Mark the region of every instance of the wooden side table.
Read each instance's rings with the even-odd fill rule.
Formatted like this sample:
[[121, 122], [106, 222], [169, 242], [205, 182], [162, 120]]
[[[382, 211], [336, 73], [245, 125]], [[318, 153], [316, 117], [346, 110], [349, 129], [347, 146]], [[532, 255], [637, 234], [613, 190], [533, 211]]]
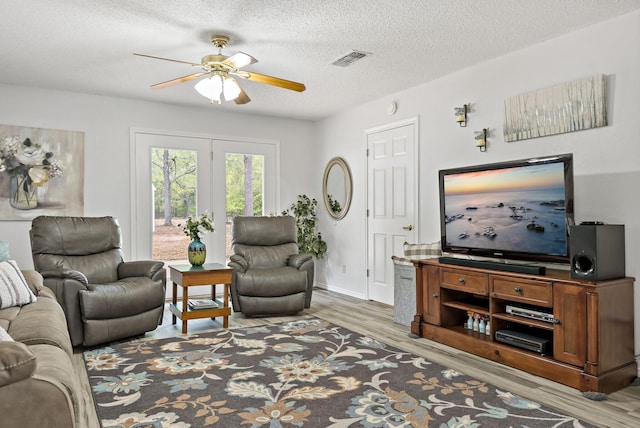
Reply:
[[[182, 321], [182, 333], [187, 334], [187, 321], [191, 319], [195, 319], [223, 317], [223, 327], [228, 329], [228, 318], [231, 313], [231, 309], [229, 305], [229, 290], [232, 279], [232, 269], [218, 263], [206, 263], [202, 266], [180, 265], [169, 265], [170, 277], [172, 284], [172, 302], [169, 307], [172, 314], [172, 324], [176, 325], [176, 317]], [[215, 300], [218, 304], [218, 308], [208, 309], [191, 309], [188, 305], [188, 286], [211, 285], [211, 299]], [[222, 284], [224, 288], [224, 297], [222, 301], [216, 299], [216, 284]], [[181, 303], [177, 301], [177, 286], [182, 287], [183, 294]]]

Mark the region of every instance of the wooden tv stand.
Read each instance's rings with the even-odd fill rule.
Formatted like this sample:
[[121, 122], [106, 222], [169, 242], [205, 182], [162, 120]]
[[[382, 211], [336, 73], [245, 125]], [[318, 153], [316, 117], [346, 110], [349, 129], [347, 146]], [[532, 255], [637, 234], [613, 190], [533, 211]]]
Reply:
[[[411, 324], [411, 333], [584, 391], [612, 392], [628, 386], [638, 376], [634, 353], [634, 302], [633, 290], [634, 278], [624, 278], [595, 282], [571, 278], [569, 271], [547, 270], [545, 275], [523, 274], [445, 264], [436, 259], [413, 261], [416, 269], [416, 313]], [[497, 341], [495, 334], [498, 330], [518, 331], [548, 340], [550, 347], [545, 355], [510, 344]], [[487, 335], [465, 328], [469, 311], [489, 318], [491, 334]], [[507, 305], [519, 308], [526, 308], [553, 315], [551, 319], [543, 320], [514, 315], [507, 312]]]

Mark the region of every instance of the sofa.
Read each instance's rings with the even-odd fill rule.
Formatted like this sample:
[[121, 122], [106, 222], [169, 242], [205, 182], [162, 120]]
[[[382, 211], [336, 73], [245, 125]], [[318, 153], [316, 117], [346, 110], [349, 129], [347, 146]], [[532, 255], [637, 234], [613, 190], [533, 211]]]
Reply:
[[228, 264], [233, 269], [232, 282], [230, 288], [234, 312], [241, 312], [247, 316], [291, 315], [310, 307], [314, 276], [314, 260], [310, 254], [299, 253], [297, 242], [297, 230], [295, 220], [292, 216], [262, 217], [239, 216], [234, 218], [231, 231], [233, 253]]
[[73, 369], [72, 361], [73, 351], [64, 313], [53, 292], [43, 285], [43, 277], [35, 271], [20, 271], [34, 297], [31, 303], [0, 309], [0, 425], [4, 428], [45, 427], [59, 427], [70, 428], [79, 427], [79, 414], [80, 398], [78, 381]]
[[72, 345], [86, 347], [144, 334], [155, 329], [162, 321], [165, 300], [166, 272], [163, 261], [145, 260], [125, 261], [122, 250], [122, 235], [118, 220], [110, 216], [96, 217], [38, 216], [32, 220], [30, 235], [34, 269], [42, 274], [46, 286], [52, 290], [65, 313]]

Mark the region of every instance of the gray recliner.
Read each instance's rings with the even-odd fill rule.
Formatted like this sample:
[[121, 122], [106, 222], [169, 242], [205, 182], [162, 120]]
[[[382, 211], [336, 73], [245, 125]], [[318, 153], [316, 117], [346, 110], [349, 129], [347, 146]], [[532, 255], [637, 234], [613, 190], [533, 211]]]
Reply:
[[314, 275], [314, 260], [310, 254], [299, 254], [295, 219], [291, 216], [275, 217], [239, 217], [234, 218], [231, 231], [233, 256], [231, 254], [229, 266], [234, 269], [232, 277], [231, 294], [234, 312], [241, 312], [247, 316], [289, 315], [310, 307]]
[[143, 334], [156, 328], [162, 319], [165, 298], [166, 274], [163, 261], [144, 261], [124, 262], [121, 247], [121, 235], [119, 223], [112, 217], [75, 217], [41, 216], [33, 220], [30, 232], [32, 255], [35, 269], [44, 277], [44, 285], [53, 290], [66, 315], [67, 324], [73, 346], [88, 346]]

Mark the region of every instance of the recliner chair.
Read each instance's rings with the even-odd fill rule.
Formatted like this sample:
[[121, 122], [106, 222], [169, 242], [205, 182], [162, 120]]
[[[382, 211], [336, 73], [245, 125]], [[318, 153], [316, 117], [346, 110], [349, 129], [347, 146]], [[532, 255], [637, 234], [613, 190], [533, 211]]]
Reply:
[[314, 275], [314, 260], [310, 254], [299, 254], [295, 219], [291, 216], [273, 217], [246, 217], [240, 216], [234, 218], [231, 233], [233, 254], [228, 265], [234, 269], [230, 288], [234, 312], [241, 312], [246, 316], [286, 315], [296, 313], [310, 307]]
[[163, 261], [144, 261], [124, 262], [121, 247], [121, 233], [119, 223], [112, 217], [78, 217], [40, 216], [33, 219], [30, 232], [32, 255], [35, 269], [41, 273], [44, 279], [44, 285], [52, 289], [64, 310], [71, 339], [73, 346], [88, 346], [143, 334], [156, 328], [162, 319], [165, 298], [166, 274]]

